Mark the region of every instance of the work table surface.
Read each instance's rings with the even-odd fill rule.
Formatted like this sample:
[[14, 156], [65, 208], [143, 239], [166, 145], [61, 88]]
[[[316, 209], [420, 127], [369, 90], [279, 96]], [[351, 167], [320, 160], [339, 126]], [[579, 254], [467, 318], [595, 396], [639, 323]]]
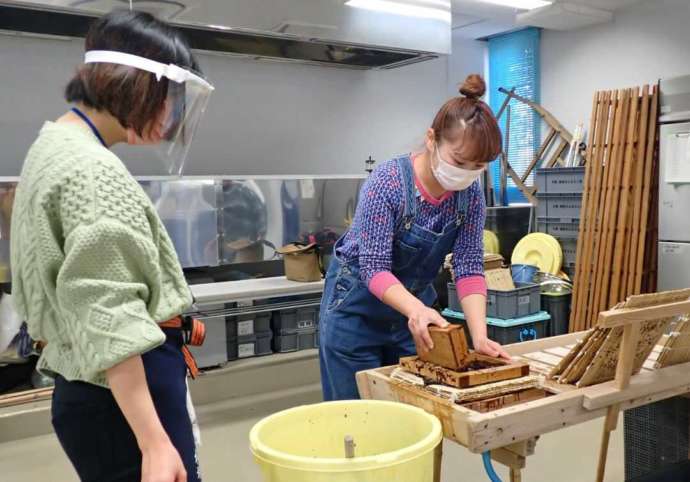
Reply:
[[319, 293], [323, 292], [324, 281], [308, 282], [298, 282], [289, 280], [283, 276], [279, 277], [262, 278], [222, 282], [192, 285], [190, 287], [197, 303], [202, 304], [227, 302], [285, 296], [292, 296]]

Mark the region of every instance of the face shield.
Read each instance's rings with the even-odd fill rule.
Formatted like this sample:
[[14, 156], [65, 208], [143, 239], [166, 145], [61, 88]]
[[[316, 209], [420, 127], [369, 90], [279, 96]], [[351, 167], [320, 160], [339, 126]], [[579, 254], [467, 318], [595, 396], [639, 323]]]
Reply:
[[156, 149], [169, 174], [181, 176], [193, 136], [204, 113], [214, 87], [198, 74], [173, 64], [165, 64], [135, 55], [113, 51], [90, 51], [85, 54], [85, 63], [108, 63], [121, 65], [153, 73], [159, 82], [163, 76], [169, 81], [162, 115], [144, 139], [139, 138], [129, 143], [148, 144], [155, 144]]

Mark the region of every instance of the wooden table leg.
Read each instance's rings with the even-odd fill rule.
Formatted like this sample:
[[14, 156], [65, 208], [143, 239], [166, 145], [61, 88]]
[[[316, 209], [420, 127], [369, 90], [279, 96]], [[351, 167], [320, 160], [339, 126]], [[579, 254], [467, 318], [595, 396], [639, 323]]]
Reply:
[[[635, 354], [640, 334], [640, 329], [639, 325], [633, 325], [629, 324], [625, 325], [623, 335], [617, 367], [615, 380], [617, 388], [620, 390], [627, 388], [632, 374]], [[620, 404], [616, 404], [609, 407], [605, 421], [600, 450], [596, 481], [603, 482], [604, 477], [610, 437], [611, 432], [616, 430], [617, 426], [620, 409]]]
[[521, 469], [517, 468], [510, 468], [510, 482], [522, 482]]
[[443, 439], [439, 444], [434, 451], [434, 482], [441, 482], [442, 459], [443, 449]]

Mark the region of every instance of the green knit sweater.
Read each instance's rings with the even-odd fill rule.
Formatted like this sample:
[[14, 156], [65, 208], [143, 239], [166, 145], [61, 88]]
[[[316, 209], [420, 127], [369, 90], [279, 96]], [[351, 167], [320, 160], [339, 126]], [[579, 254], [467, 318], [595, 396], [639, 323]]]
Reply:
[[12, 277], [15, 306], [22, 317], [27, 320], [32, 338], [47, 342], [38, 366], [43, 372], [59, 374], [69, 380], [80, 380], [107, 387], [105, 370], [134, 355], [143, 353], [163, 343], [165, 338], [157, 323], [179, 315], [191, 305], [191, 296], [171, 241], [148, 197], [117, 157], [100, 143], [93, 133], [79, 125], [47, 122], [27, 155], [13, 206], [11, 245]]

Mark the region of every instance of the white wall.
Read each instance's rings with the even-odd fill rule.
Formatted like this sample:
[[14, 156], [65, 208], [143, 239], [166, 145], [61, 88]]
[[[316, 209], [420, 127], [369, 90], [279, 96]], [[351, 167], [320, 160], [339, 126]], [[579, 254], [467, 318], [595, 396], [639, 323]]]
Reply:
[[[454, 40], [457, 53], [452, 56], [388, 71], [359, 71], [281, 63], [261, 62], [211, 55], [200, 55], [201, 67], [216, 86], [209, 108], [189, 153], [187, 174], [204, 175], [317, 174], [349, 174], [362, 172], [365, 159], [370, 155], [381, 161], [417, 146], [437, 109], [453, 90], [448, 85], [461, 82], [466, 72], [479, 70], [483, 63], [483, 50], [474, 41]], [[18, 175], [25, 153], [44, 120], [57, 118], [67, 107], [62, 98], [62, 89], [82, 58], [82, 40], [53, 40], [0, 35], [0, 176]], [[117, 149], [135, 175], [163, 174], [159, 164], [153, 160], [144, 161], [141, 148]]]
[[[459, 88], [465, 79], [470, 74], [476, 74], [485, 75], [485, 59], [487, 48], [487, 42], [468, 39], [460, 35], [460, 30], [458, 29], [453, 31], [452, 42], [452, 54], [448, 59], [448, 96], [457, 96], [459, 93]], [[488, 86], [488, 77], [486, 80]]]
[[583, 121], [588, 129], [593, 96], [596, 90], [630, 87], [654, 82], [658, 79], [690, 74], [690, 0], [647, 0], [646, 2], [629, 8], [616, 14], [614, 22], [572, 32], [543, 31], [541, 48], [542, 88], [541, 100], [544, 106], [549, 110], [568, 128], [572, 130], [578, 122]]

